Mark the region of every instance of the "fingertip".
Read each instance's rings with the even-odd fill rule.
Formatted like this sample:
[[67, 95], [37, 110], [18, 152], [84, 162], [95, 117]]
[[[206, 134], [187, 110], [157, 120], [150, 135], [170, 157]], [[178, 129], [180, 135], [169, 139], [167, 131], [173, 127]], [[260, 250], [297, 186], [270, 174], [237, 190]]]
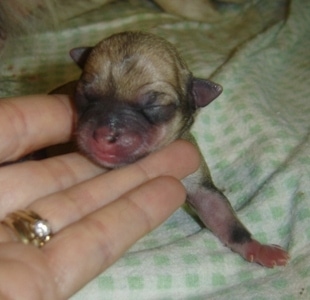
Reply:
[[188, 162], [189, 164], [190, 171], [191, 173], [197, 170], [199, 167], [201, 163], [201, 156], [199, 152], [198, 146], [186, 140], [178, 140], [174, 143], [177, 143], [178, 145], [182, 150], [185, 160], [185, 162]]
[[174, 200], [176, 205], [179, 206], [185, 203], [187, 193], [185, 188], [183, 184], [182, 184], [180, 180], [172, 176], [166, 176], [168, 175], [164, 176], [161, 176], [157, 178], [154, 179], [154, 181], [157, 181], [158, 187], [158, 191], [160, 191], [164, 192], [165, 196], [165, 198]]
[[167, 147], [170, 152], [170, 156], [172, 161], [171, 163], [173, 166], [173, 172], [171, 168], [171, 173], [167, 174], [175, 176], [179, 179], [182, 179], [196, 171], [201, 163], [201, 157], [197, 146], [190, 142], [185, 140], [177, 140]]

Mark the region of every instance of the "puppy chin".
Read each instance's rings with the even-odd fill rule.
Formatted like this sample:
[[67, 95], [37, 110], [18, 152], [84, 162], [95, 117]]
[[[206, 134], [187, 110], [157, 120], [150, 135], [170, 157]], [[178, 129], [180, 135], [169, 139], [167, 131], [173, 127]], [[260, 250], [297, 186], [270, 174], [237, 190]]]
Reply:
[[85, 154], [93, 161], [99, 165], [108, 168], [112, 169], [121, 167], [128, 164], [132, 163], [141, 158], [149, 154], [149, 153], [146, 149], [149, 147], [145, 147], [144, 143], [138, 146], [133, 150], [121, 146], [115, 145], [107, 145], [103, 146], [95, 140], [91, 138], [86, 143], [82, 142], [79, 142], [80, 147]]
[[122, 153], [117, 155], [115, 154], [109, 154], [101, 152], [96, 153], [93, 151], [94, 152], [89, 152], [86, 150], [85, 152], [88, 157], [94, 162], [100, 166], [101, 166], [108, 169], [112, 169], [119, 168], [134, 162], [141, 158], [142, 158], [148, 154], [149, 153], [145, 153], [138, 156], [130, 155], [129, 157], [127, 153]]

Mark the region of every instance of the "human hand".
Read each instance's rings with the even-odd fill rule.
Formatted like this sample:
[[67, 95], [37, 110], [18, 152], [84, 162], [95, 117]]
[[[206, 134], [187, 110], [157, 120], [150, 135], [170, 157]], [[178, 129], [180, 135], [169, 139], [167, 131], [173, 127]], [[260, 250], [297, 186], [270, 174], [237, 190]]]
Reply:
[[[108, 172], [95, 165], [78, 153], [72, 153], [39, 161], [29, 161], [6, 166], [0, 168], [0, 220], [4, 219], [7, 214], [18, 209], [32, 210], [50, 222], [54, 235], [42, 248], [20, 243], [6, 226], [0, 223], [0, 299], [67, 299], [91, 280], [110, 266], [136, 241], [164, 221], [184, 202], [186, 195], [180, 179], [195, 171], [199, 164], [199, 155], [192, 145], [184, 141], [176, 141], [166, 148], [126, 167]], [[72, 135], [74, 124], [74, 114], [68, 97], [58, 95], [32, 96], [0, 100], [0, 163], [15, 160], [30, 152], [51, 145], [68, 141]]]

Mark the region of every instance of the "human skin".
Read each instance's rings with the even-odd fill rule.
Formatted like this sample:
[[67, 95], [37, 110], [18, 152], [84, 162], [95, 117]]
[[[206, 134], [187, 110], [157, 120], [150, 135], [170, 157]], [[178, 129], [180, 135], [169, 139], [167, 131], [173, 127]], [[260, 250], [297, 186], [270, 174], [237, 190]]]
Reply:
[[[79, 153], [71, 153], [39, 161], [29, 161], [0, 167], [0, 220], [3, 220], [8, 213], [17, 209], [32, 209], [51, 224], [54, 235], [48, 243], [40, 249], [33, 246], [20, 243], [12, 233], [4, 226], [0, 224], [0, 299], [67, 299], [91, 280], [106, 269], [125, 253], [132, 244], [163, 222], [185, 201], [186, 193], [180, 180], [196, 170], [199, 164], [199, 156], [196, 150], [189, 142], [177, 141], [167, 147], [125, 167], [108, 172], [97, 166]], [[5, 142], [0, 143], [0, 163], [16, 160], [26, 154], [50, 145], [67, 142], [72, 136], [75, 123], [75, 115], [68, 97], [57, 95], [37, 95], [5, 99], [0, 100], [0, 140]]]

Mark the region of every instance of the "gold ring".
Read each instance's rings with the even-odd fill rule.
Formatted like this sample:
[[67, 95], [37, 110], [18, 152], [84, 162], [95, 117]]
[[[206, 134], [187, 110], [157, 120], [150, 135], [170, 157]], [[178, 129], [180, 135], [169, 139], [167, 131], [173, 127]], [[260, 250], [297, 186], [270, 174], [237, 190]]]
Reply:
[[51, 227], [47, 220], [42, 219], [39, 215], [32, 211], [24, 210], [18, 210], [7, 215], [5, 219], [1, 223], [5, 225], [11, 229], [24, 244], [31, 244], [39, 248], [43, 246], [50, 240], [52, 236], [52, 232]]

